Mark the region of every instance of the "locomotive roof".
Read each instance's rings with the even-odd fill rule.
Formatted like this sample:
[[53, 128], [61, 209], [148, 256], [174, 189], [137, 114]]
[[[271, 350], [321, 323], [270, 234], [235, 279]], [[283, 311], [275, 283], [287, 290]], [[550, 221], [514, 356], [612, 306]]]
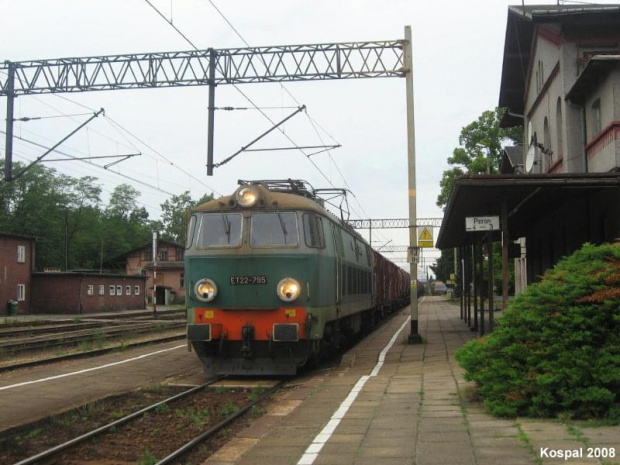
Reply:
[[248, 208], [244, 208], [237, 205], [235, 194], [225, 196], [206, 202], [195, 207], [192, 211], [199, 212], [207, 212], [212, 211], [216, 212], [233, 211], [237, 212], [246, 211], [276, 211], [285, 209], [288, 210], [302, 210], [314, 212], [330, 219], [349, 231], [353, 235], [363, 240], [359, 233], [320, 204], [318, 200], [297, 194], [271, 190], [259, 184], [253, 184], [263, 201], [262, 205], [258, 205]]
[[307, 210], [315, 212], [331, 218], [336, 221], [340, 221], [334, 215], [314, 200], [300, 195], [270, 190], [260, 185], [252, 186], [257, 190], [264, 204], [248, 208], [243, 208], [237, 205], [235, 195], [224, 196], [202, 204], [197, 206], [193, 211], [241, 211], [245, 210], [260, 211], [274, 211], [284, 209], [294, 209]]

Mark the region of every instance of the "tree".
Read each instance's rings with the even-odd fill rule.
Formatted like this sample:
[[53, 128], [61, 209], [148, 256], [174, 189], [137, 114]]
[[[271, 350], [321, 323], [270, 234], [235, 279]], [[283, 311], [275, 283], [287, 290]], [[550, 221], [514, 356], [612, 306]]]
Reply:
[[[493, 110], [483, 112], [477, 120], [462, 128], [459, 138], [459, 147], [455, 148], [452, 155], [447, 161], [453, 167], [445, 171], [440, 182], [440, 193], [437, 198], [437, 205], [445, 209], [449, 199], [452, 188], [459, 176], [467, 174], [486, 174], [488, 169], [490, 174], [497, 173], [501, 162], [503, 144], [510, 143], [519, 144], [522, 140], [522, 127], [501, 128], [500, 123], [506, 110], [498, 107]], [[454, 250], [443, 250], [435, 268], [431, 266], [438, 279], [446, 279], [446, 273], [449, 277], [448, 270], [453, 269]], [[501, 267], [501, 260], [498, 253], [494, 258], [494, 267]], [[460, 267], [457, 267], [457, 291], [460, 286]], [[495, 274], [501, 279], [501, 275]]]
[[[74, 264], [74, 255], [82, 255], [80, 266], [89, 268], [93, 266], [92, 260], [87, 264], [82, 261], [93, 252], [92, 234], [94, 232], [92, 218], [96, 218], [100, 201], [101, 187], [95, 184], [97, 179], [91, 176], [87, 176], [77, 179], [62, 174], [58, 179], [63, 191], [64, 211], [62, 216], [64, 221], [65, 257], [65, 269], [73, 268]], [[72, 242], [77, 242], [77, 250], [72, 251]], [[84, 247], [88, 251], [82, 250]]]
[[487, 172], [487, 162], [491, 174], [498, 173], [502, 155], [502, 145], [507, 142], [520, 143], [522, 139], [522, 127], [501, 128], [500, 123], [505, 111], [502, 107], [491, 111], [485, 111], [477, 120], [462, 128], [459, 140], [460, 147], [454, 149], [453, 154], [447, 161], [454, 168], [444, 171], [440, 184], [441, 190], [436, 204], [444, 209], [448, 201], [451, 190], [457, 178], [464, 174], [483, 174]]
[[107, 209], [109, 216], [113, 217], [122, 218], [128, 220], [135, 211], [138, 210], [137, 201], [140, 195], [139, 191], [133, 187], [127, 184], [121, 184], [116, 186], [112, 194], [111, 194]]
[[438, 259], [435, 265], [429, 266], [435, 275], [437, 280], [441, 281], [446, 282], [450, 280], [450, 275], [455, 272], [454, 267], [454, 255], [452, 250], [448, 250], [445, 255], [442, 250], [442, 255]]
[[130, 185], [122, 184], [115, 187], [102, 219], [102, 232], [100, 236], [101, 255], [104, 261], [120, 255], [143, 244], [149, 240], [152, 231], [148, 213], [144, 207], [138, 207], [138, 199], [141, 193]]
[[192, 199], [188, 190], [179, 195], [173, 195], [171, 199], [167, 200], [161, 205], [162, 211], [163, 232], [162, 237], [181, 243], [185, 243], [186, 237], [186, 217], [187, 211], [196, 205], [213, 199], [213, 195], [204, 194], [197, 202]]

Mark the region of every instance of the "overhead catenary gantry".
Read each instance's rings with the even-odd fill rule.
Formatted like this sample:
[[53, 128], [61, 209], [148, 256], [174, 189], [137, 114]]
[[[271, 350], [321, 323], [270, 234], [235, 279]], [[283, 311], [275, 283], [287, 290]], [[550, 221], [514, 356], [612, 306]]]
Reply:
[[149, 53], [9, 62], [0, 63], [0, 95], [7, 97], [7, 159], [5, 163], [5, 179], [11, 180], [11, 167], [9, 158], [12, 154], [12, 147], [9, 143], [13, 119], [13, 98], [18, 95], [146, 88], [196, 86], [209, 86], [209, 122], [207, 174], [212, 175], [214, 166], [213, 153], [215, 86], [255, 83], [393, 77], [404, 77], [406, 73], [403, 56], [405, 45], [404, 40], [365, 42], [295, 45], [222, 49], [214, 49], [174, 52]]
[[[278, 46], [196, 50], [190, 51], [134, 54], [12, 62], [6, 61], [0, 65], [0, 96], [7, 96], [5, 171], [5, 181], [12, 181], [12, 155], [14, 98], [19, 95], [187, 86], [209, 86], [209, 110], [207, 161], [207, 174], [212, 175], [214, 166], [213, 151], [215, 96], [215, 86], [252, 83], [398, 77], [406, 79], [409, 211], [410, 224], [416, 224], [415, 148], [411, 28], [406, 26], [404, 40]], [[411, 327], [410, 342], [422, 342], [418, 332], [418, 309], [417, 294], [414, 287], [411, 302]], [[411, 263], [412, 287], [416, 284], [417, 266]], [[417, 237], [410, 227], [410, 244], [417, 249]]]

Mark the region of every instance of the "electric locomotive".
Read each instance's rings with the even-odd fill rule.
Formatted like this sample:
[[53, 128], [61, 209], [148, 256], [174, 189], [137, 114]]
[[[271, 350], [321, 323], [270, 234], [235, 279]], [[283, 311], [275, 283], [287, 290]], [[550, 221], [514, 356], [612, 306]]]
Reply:
[[[410, 288], [409, 274], [390, 263], [389, 271], [381, 270], [382, 276], [377, 276], [375, 270], [376, 254], [362, 237], [326, 209], [314, 190], [302, 181], [239, 181], [240, 187], [231, 195], [201, 204], [192, 211], [189, 220], [185, 259], [185, 276], [188, 326], [187, 339], [204, 365], [206, 375], [222, 374], [271, 375], [295, 374], [298, 368], [325, 350], [336, 349], [346, 340], [372, 325], [378, 312], [382, 313], [407, 302]], [[377, 286], [382, 283], [380, 291], [383, 297], [377, 295]]]

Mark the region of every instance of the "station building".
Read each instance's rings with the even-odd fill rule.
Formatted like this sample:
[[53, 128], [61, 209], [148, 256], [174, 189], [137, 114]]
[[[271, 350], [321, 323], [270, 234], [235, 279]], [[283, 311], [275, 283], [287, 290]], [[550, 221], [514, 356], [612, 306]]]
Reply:
[[153, 260], [152, 242], [132, 250], [115, 260], [124, 265], [126, 275], [131, 276], [138, 275], [146, 277], [147, 299], [152, 302], [152, 294], [154, 287], [153, 279], [155, 268], [157, 273], [157, 304], [168, 305], [185, 301], [184, 266], [184, 255], [185, 249], [184, 245], [169, 240], [157, 240], [156, 260]]
[[145, 276], [131, 276], [112, 274], [85, 272], [36, 272], [32, 274], [32, 286], [37, 291], [32, 293], [32, 308], [39, 314], [84, 314], [125, 309], [146, 309], [145, 290]]
[[475, 216], [501, 216], [502, 231], [493, 233], [493, 241], [502, 241], [506, 247], [515, 241], [519, 244], [515, 268], [517, 292], [536, 280], [562, 257], [570, 254], [587, 242], [602, 243], [620, 239], [620, 101], [620, 5], [521, 5], [508, 7], [499, 106], [507, 109], [502, 122], [503, 127], [523, 126], [523, 146], [506, 149], [502, 162], [502, 173], [498, 175], [468, 175], [457, 180], [449, 198], [436, 246], [443, 249], [457, 247], [466, 254], [483, 240], [481, 233], [465, 233], [465, 218]]
[[27, 236], [0, 233], [0, 315], [8, 315], [15, 312], [20, 313], [26, 313], [30, 311], [32, 286], [31, 285], [31, 278], [34, 265], [35, 251], [35, 238]]

